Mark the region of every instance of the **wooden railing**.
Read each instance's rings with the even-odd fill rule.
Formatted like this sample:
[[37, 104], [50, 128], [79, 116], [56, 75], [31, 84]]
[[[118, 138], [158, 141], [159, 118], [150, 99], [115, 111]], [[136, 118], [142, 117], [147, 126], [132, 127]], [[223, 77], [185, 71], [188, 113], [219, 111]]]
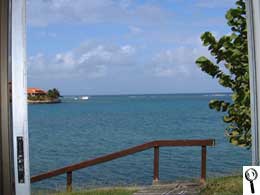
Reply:
[[67, 190], [68, 192], [72, 191], [72, 172], [81, 169], [92, 166], [109, 161], [129, 155], [149, 149], [154, 148], [154, 170], [153, 179], [156, 183], [159, 179], [159, 147], [172, 147], [197, 146], [201, 146], [201, 171], [200, 182], [205, 184], [206, 178], [206, 147], [215, 145], [215, 140], [211, 139], [207, 139], [205, 140], [159, 140], [146, 143], [130, 148], [117, 152], [106, 155], [93, 159], [74, 164], [61, 168], [50, 171], [31, 177], [31, 183], [37, 182], [43, 180], [63, 174], [67, 174]]

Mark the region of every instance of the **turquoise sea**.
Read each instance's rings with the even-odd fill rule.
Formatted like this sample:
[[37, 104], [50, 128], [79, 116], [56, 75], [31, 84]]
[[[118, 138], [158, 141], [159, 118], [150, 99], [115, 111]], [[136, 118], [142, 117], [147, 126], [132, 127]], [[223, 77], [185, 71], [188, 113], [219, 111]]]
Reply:
[[[32, 176], [36, 174], [102, 155], [117, 151], [149, 141], [161, 139], [198, 139], [215, 138], [216, 146], [208, 149], [207, 176], [216, 176], [229, 174], [234, 172], [238, 173], [242, 170], [242, 166], [250, 164], [251, 154], [249, 150], [232, 146], [225, 137], [224, 133], [225, 125], [222, 121], [223, 114], [209, 109], [208, 102], [212, 99], [231, 99], [229, 94], [179, 94], [175, 95], [133, 95], [111, 96], [89, 96], [89, 100], [74, 100], [74, 96], [65, 96], [61, 104], [29, 105], [30, 164]], [[73, 186], [81, 186], [140, 185], [152, 183], [153, 171], [153, 149], [78, 171], [73, 173]], [[160, 148], [160, 180], [165, 181], [171, 181], [190, 178], [200, 178], [200, 157], [201, 148], [197, 147]], [[33, 184], [36, 188], [58, 188], [66, 184], [65, 175]]]

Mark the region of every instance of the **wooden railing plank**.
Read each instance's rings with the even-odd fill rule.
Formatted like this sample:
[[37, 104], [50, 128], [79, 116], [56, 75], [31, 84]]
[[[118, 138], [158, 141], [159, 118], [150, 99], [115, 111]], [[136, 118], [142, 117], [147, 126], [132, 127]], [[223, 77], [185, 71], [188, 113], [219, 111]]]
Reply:
[[155, 145], [157, 145], [161, 147], [169, 147], [169, 146], [173, 147], [182, 146], [180, 147], [191, 146], [213, 146], [215, 144], [213, 139], [209, 139], [205, 140], [160, 140], [154, 141], [155, 143]]
[[105, 162], [109, 161], [125, 156], [139, 152], [149, 149], [153, 147], [153, 142], [150, 142], [134, 147], [124, 150], [110, 154], [106, 155], [90, 160], [85, 161], [75, 164], [58, 169], [34, 176], [31, 179], [31, 183], [43, 180], [49, 178], [66, 173], [66, 172], [70, 172], [74, 171], [91, 166], [92, 166]]
[[73, 184], [72, 183], [72, 172], [81, 169], [92, 166], [109, 161], [129, 155], [149, 149], [154, 148], [155, 148], [154, 173], [154, 178], [160, 179], [159, 178], [159, 147], [175, 147], [198, 146], [202, 146], [202, 167], [201, 178], [206, 178], [206, 172], [204, 169], [206, 165], [204, 161], [204, 158], [206, 161], [206, 153], [204, 153], [204, 149], [203, 148], [207, 146], [211, 146], [215, 145], [215, 143], [214, 139], [206, 139], [204, 140], [159, 140], [146, 143], [130, 148], [117, 152], [106, 155], [93, 159], [70, 165], [65, 167], [50, 171], [31, 177], [31, 181], [32, 183], [36, 182], [53, 177], [63, 174], [67, 173], [67, 182], [68, 186]]

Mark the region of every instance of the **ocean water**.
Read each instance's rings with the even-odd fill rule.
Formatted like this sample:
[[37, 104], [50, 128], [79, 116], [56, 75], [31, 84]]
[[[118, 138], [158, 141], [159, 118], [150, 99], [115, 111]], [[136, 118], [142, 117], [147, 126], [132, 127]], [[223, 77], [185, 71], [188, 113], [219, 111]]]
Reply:
[[[222, 121], [223, 114], [209, 109], [208, 102], [212, 99], [221, 99], [230, 100], [230, 96], [226, 94], [181, 94], [177, 95], [135, 95], [113, 96], [92, 96], [86, 101], [75, 100], [72, 96], [63, 97], [63, 102], [59, 104], [29, 105], [30, 164], [31, 176], [50, 170], [93, 158], [150, 141], [161, 139], [203, 139], [212, 138], [216, 140], [216, 146], [207, 148], [207, 175], [211, 177], [240, 172], [243, 165], [249, 165], [251, 156], [250, 150], [233, 146], [228, 141], [224, 134], [225, 125]], [[73, 185], [80, 187], [84, 186], [139, 185], [151, 184], [153, 177], [153, 149], [84, 169], [73, 173]], [[166, 147], [160, 149], [160, 181], [171, 181], [190, 178], [200, 178], [200, 169], [201, 147]], [[50, 188], [55, 189], [65, 186], [66, 182], [65, 175], [32, 184], [37, 188]]]

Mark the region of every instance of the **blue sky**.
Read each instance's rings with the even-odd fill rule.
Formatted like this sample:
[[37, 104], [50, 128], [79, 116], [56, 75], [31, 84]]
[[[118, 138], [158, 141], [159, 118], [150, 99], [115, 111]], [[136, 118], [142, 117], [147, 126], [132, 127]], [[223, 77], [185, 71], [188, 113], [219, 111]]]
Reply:
[[219, 37], [230, 32], [225, 19], [225, 14], [228, 9], [235, 6], [235, 0], [72, 0], [28, 0], [27, 7], [27, 45], [28, 67], [28, 86], [46, 89], [56, 87], [64, 94], [128, 94], [163, 93], [224, 92], [228, 90], [219, 86], [217, 82], [199, 70], [195, 63], [196, 58], [202, 55], [209, 55], [206, 48], [202, 47], [199, 36], [206, 31], [210, 31]]

